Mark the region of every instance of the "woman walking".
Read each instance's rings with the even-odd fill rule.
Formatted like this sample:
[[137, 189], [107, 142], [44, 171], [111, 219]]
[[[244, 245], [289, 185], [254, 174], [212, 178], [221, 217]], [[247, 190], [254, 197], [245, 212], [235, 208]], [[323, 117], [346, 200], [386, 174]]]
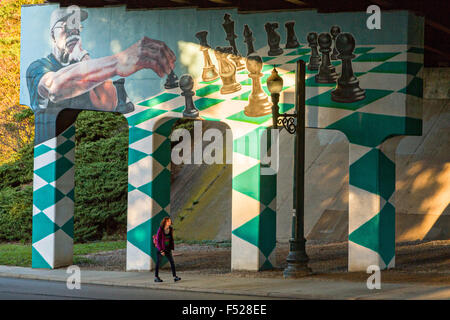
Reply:
[[157, 232], [156, 237], [156, 241], [157, 255], [155, 273], [155, 282], [164, 282], [159, 277], [159, 267], [162, 257], [162, 256], [166, 256], [170, 263], [173, 277], [175, 282], [181, 280], [176, 274], [175, 266], [172, 254], [172, 250], [174, 250], [174, 244], [172, 222], [169, 217], [164, 217]]

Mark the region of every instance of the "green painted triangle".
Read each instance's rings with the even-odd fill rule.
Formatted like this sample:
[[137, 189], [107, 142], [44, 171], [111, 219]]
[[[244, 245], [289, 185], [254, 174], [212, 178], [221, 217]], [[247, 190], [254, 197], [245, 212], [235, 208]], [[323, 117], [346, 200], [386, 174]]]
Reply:
[[405, 74], [416, 75], [422, 67], [422, 63], [417, 63], [406, 61], [389, 61], [381, 64], [370, 70], [368, 71], [370, 72], [381, 73], [390, 73]]
[[[127, 240], [132, 244], [138, 248], [143, 252], [152, 257], [155, 262], [156, 260], [156, 248], [154, 247], [152, 237], [157, 231], [163, 218], [170, 215], [165, 211], [163, 210], [148, 220], [132, 229], [127, 232]], [[164, 257], [162, 264], [163, 265], [168, 261]]]
[[68, 193], [65, 195], [73, 201], [75, 201], [74, 189], [73, 189]]
[[147, 130], [145, 130], [134, 126], [129, 129], [129, 144], [131, 144], [142, 139], [152, 135], [152, 132]]
[[62, 136], [68, 139], [72, 138], [75, 134], [76, 130], [75, 131], [75, 126], [73, 125], [67, 129], [66, 130], [66, 131], [62, 133]]
[[137, 188], [132, 185], [128, 183], [128, 192], [130, 192], [136, 189]]
[[52, 269], [52, 268], [49, 264], [42, 256], [33, 246], [32, 248], [32, 268], [39, 268]]
[[126, 118], [130, 126], [134, 126], [154, 118], [158, 116], [167, 112], [166, 110], [154, 109], [148, 109], [143, 111], [142, 111], [132, 115]]
[[252, 117], [246, 116], [243, 110], [239, 112], [228, 117], [226, 119], [239, 121], [244, 122], [246, 122], [254, 124], [258, 124], [258, 125], [263, 123], [270, 119], [273, 116], [270, 114], [265, 116], [257, 117]]
[[[260, 153], [261, 137], [263, 132], [268, 129], [264, 127], [259, 127], [254, 130], [238, 138], [233, 141], [233, 151], [253, 158], [259, 160], [260, 158]], [[267, 140], [267, 142], [271, 141], [270, 140], [269, 134]]]
[[349, 235], [349, 241], [353, 242], [377, 252], [381, 257], [387, 266], [395, 254], [395, 208], [390, 203], [386, 203], [382, 210], [376, 215]]
[[73, 141], [69, 140], [67, 140], [56, 148], [56, 150], [59, 154], [64, 155], [68, 152], [74, 149], [75, 148], [75, 144]]
[[[224, 99], [220, 99], [210, 98], [205, 97], [197, 100], [194, 103], [196, 107], [199, 111], [203, 111], [221, 102], [225, 101]], [[185, 108], [184, 104], [183, 106], [177, 108], [171, 111], [176, 112], [183, 112]]]
[[270, 208], [266, 208], [261, 214], [255, 217], [239, 227], [232, 231], [232, 234], [246, 241], [259, 248], [266, 258], [268, 257], [275, 247], [276, 243], [276, 213], [272, 210]]
[[62, 157], [49, 164], [34, 171], [34, 173], [40, 177], [44, 180], [49, 183], [57, 180], [58, 179], [65, 173], [73, 167], [73, 163], [66, 158]]
[[399, 54], [401, 52], [371, 52], [373, 53], [368, 53], [362, 54], [353, 60], [353, 62], [380, 62], [385, 61]]
[[424, 54], [424, 48], [414, 47], [412, 47], [408, 49], [407, 52], [419, 54]]
[[165, 139], [163, 143], [151, 154], [153, 158], [159, 162], [163, 167], [165, 167], [170, 163], [171, 159], [171, 143], [169, 139]]
[[423, 97], [423, 81], [421, 78], [415, 77], [414, 77], [408, 85], [404, 88], [400, 90], [399, 91], [399, 92], [415, 96], [421, 98]]
[[179, 96], [179, 94], [169, 93], [165, 92], [157, 96], [144, 101], [139, 103], [138, 105], [147, 107], [151, 108], [157, 105], [168, 101]]
[[372, 193], [380, 195], [387, 201], [395, 190], [395, 164], [378, 149], [373, 149], [367, 153], [350, 166], [349, 183], [352, 185]]
[[155, 131], [157, 133], [165, 137], [169, 137], [172, 131], [172, 130], [174, 123], [179, 119], [170, 119], [158, 127]]
[[[331, 93], [334, 89], [325, 92], [318, 95], [312, 97], [305, 101], [306, 105], [313, 106], [325, 107], [338, 109], [351, 110], [355, 111], [361, 108], [394, 92], [395, 91], [390, 90], [370, 89], [365, 89], [365, 98], [361, 100], [355, 102], [347, 103], [336, 102], [331, 99]], [[308, 79], [307, 81], [313, 81]]]
[[128, 165], [131, 165], [148, 156], [148, 154], [142, 152], [131, 148], [129, 148], [128, 151]]
[[267, 207], [262, 211], [258, 217], [259, 221], [260, 237], [258, 247], [267, 259], [269, 256], [275, 248], [276, 244], [276, 212], [271, 209]]
[[375, 48], [376, 47], [357, 47], [358, 48], [355, 48], [354, 52], [355, 56], [357, 54], [362, 54], [367, 52]]
[[33, 192], [33, 203], [38, 209], [42, 211], [53, 205], [54, 205], [60, 200], [65, 197], [65, 195], [57, 189], [55, 188], [49, 184], [48, 184]]
[[387, 138], [392, 136], [408, 134], [407, 131], [408, 127], [412, 130], [416, 130], [421, 129], [421, 120], [405, 117], [394, 116], [366, 113], [355, 112], [326, 127], [328, 129], [333, 129], [341, 131], [347, 136], [348, 140], [352, 143], [369, 147], [375, 147], [379, 145]]
[[379, 157], [378, 170], [379, 174], [378, 179], [379, 187], [378, 194], [383, 197], [387, 202], [391, 196], [395, 191], [395, 176], [396, 172], [395, 167], [395, 163], [390, 160], [384, 153], [379, 150], [378, 157]]
[[236, 176], [232, 180], [232, 187], [233, 189], [242, 193], [259, 201], [260, 197], [260, 165], [258, 164]]
[[74, 235], [74, 219], [72, 216], [61, 228], [65, 233], [73, 239]]
[[59, 231], [59, 226], [54, 223], [50, 218], [48, 218], [46, 214], [42, 212], [40, 212], [40, 213], [33, 216], [32, 221], [33, 230], [32, 231], [32, 242], [35, 243], [41, 240], [49, 235], [55, 233], [58, 229]]
[[266, 259], [263, 265], [260, 267], [260, 271], [265, 270], [269, 270], [273, 269], [273, 265], [271, 263], [268, 259]]
[[170, 202], [170, 180], [171, 174], [166, 168], [150, 182], [137, 188], [140, 191], [146, 194], [154, 200], [164, 209]]
[[261, 175], [260, 178], [260, 202], [267, 206], [276, 198], [277, 188], [277, 176], [278, 175], [275, 174], [271, 175]]
[[127, 232], [127, 240], [136, 247], [140, 249], [140, 250], [150, 256], [151, 244], [151, 221], [150, 219], [137, 226], [131, 230]]

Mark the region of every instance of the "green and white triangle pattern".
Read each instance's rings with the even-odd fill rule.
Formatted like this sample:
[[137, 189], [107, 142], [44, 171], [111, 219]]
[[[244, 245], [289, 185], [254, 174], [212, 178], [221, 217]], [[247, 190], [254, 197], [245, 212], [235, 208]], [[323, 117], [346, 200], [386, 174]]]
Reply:
[[380, 269], [393, 268], [395, 263], [395, 148], [400, 140], [395, 138], [385, 141], [382, 145], [372, 148], [350, 143], [349, 196], [349, 242], [348, 271], [366, 271], [369, 265], [378, 265]]
[[61, 134], [34, 147], [33, 211], [32, 248], [32, 268], [54, 268], [72, 264], [73, 248], [73, 224], [74, 202], [74, 161], [75, 139], [75, 127], [73, 124]]
[[[152, 242], [152, 235], [155, 234], [162, 218], [170, 214], [170, 158], [171, 152], [169, 136], [174, 122], [183, 116], [181, 112], [150, 112], [148, 107], [137, 105], [135, 111], [126, 115], [130, 127], [129, 142], [128, 224], [127, 231], [127, 270], [152, 270], [156, 259], [156, 252]], [[260, 175], [260, 141], [262, 133], [267, 127], [232, 120], [220, 119], [231, 128], [233, 136], [233, 151], [232, 238], [232, 270], [260, 270], [270, 268], [274, 265], [274, 256], [276, 224], [276, 175]], [[155, 99], [166, 103], [160, 96], [172, 98], [168, 93], [164, 93]], [[254, 143], [244, 146], [251, 139], [257, 139]]]
[[[169, 136], [175, 119], [157, 114], [153, 117], [148, 117], [147, 108], [137, 106], [137, 111], [126, 117], [139, 117], [139, 112], [147, 113], [145, 120], [136, 124], [133, 120], [128, 122], [130, 126], [129, 135], [129, 159], [128, 174], [129, 178], [128, 189], [127, 240], [127, 270], [151, 270], [156, 260], [156, 249], [153, 244], [152, 237], [156, 232], [162, 219], [170, 214], [170, 155], [171, 151]], [[167, 262], [164, 258], [163, 264]]]
[[[232, 200], [232, 270], [247, 270], [256, 271], [268, 269], [272, 269], [276, 263], [274, 254], [276, 245], [276, 174], [266, 175], [261, 173], [261, 136], [267, 128], [259, 127], [243, 136], [234, 137], [233, 159]], [[257, 145], [257, 152], [248, 146]]]

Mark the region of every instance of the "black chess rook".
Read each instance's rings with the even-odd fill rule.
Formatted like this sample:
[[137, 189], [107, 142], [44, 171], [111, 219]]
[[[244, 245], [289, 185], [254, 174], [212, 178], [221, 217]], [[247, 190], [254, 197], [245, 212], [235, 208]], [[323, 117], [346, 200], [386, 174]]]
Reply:
[[365, 90], [361, 89], [359, 85], [359, 81], [354, 74], [352, 66], [352, 60], [355, 56], [353, 52], [355, 48], [355, 40], [352, 34], [348, 33], [340, 33], [336, 39], [336, 46], [339, 53], [338, 58], [342, 60], [342, 71], [340, 76], [337, 81], [337, 88], [331, 92], [331, 99], [334, 101], [348, 103], [359, 101], [365, 99]]
[[332, 40], [330, 33], [321, 33], [318, 38], [318, 41], [320, 49], [319, 50], [322, 54], [322, 60], [320, 65], [318, 74], [315, 77], [315, 81], [318, 83], [335, 83], [339, 75], [336, 72], [335, 67], [331, 64], [330, 55]]
[[307, 40], [308, 44], [311, 49], [311, 53], [307, 68], [307, 69], [312, 71], [317, 70], [318, 70], [320, 65], [321, 59], [317, 49], [318, 45], [318, 36], [316, 32], [309, 32], [307, 36]]
[[265, 25], [265, 29], [267, 33], [268, 44], [270, 49], [269, 48], [268, 55], [271, 56], [277, 56], [283, 53], [283, 49], [279, 47], [281, 36], [274, 30], [278, 28], [278, 23], [273, 23], [267, 22]]
[[330, 33], [332, 37], [333, 41], [333, 50], [331, 56], [331, 60], [338, 60], [338, 59], [337, 55], [339, 54], [338, 50], [336, 48], [336, 37], [341, 33], [341, 29], [339, 26], [335, 25], [333, 25], [330, 30]]
[[300, 46], [300, 45], [297, 39], [294, 28], [295, 22], [296, 21], [288, 21], [290, 22], [286, 22], [285, 25], [287, 32], [287, 38], [285, 48], [288, 49], [296, 48]]

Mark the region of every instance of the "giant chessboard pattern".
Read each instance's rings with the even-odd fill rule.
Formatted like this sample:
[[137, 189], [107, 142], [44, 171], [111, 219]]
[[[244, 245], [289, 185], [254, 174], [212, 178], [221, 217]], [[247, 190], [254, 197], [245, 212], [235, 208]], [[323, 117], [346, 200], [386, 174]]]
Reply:
[[[345, 133], [350, 142], [349, 159], [350, 166], [349, 229], [349, 270], [366, 270], [368, 265], [375, 264], [382, 268], [393, 267], [395, 262], [395, 159], [393, 149], [386, 147], [385, 139], [398, 135], [421, 135], [421, 113], [423, 49], [404, 45], [367, 45], [356, 47], [353, 69], [366, 93], [365, 100], [347, 104], [333, 102], [329, 95], [335, 84], [316, 84], [314, 78], [316, 72], [306, 71], [306, 127], [340, 130]], [[251, 91], [251, 83], [246, 71], [239, 71], [236, 78], [243, 88], [238, 92], [225, 95], [220, 94], [221, 79], [207, 83], [197, 79], [194, 100], [203, 120], [223, 122], [231, 128], [233, 136], [232, 223], [232, 270], [262, 270], [274, 267], [274, 251], [276, 243], [276, 175], [261, 175], [260, 140], [263, 133], [273, 125], [271, 115], [255, 118], [246, 117], [243, 112]], [[183, 117], [184, 101], [179, 88], [164, 91], [135, 105], [135, 111], [126, 115], [129, 126], [129, 172], [128, 195], [127, 270], [150, 270], [154, 263], [156, 253], [151, 240], [162, 218], [170, 214], [170, 134], [175, 120]], [[74, 196], [73, 191], [74, 135], [75, 129], [72, 124], [65, 132], [34, 147], [33, 236], [33, 253], [32, 264], [34, 268], [51, 268], [71, 264], [73, 245], [73, 218]], [[294, 107], [295, 78], [296, 60], [309, 61], [310, 48], [302, 44], [298, 49], [284, 49], [282, 56], [268, 57], [268, 47], [257, 50], [264, 62], [262, 83], [267, 95], [266, 81], [274, 65], [285, 82], [280, 101], [281, 112], [292, 112]], [[333, 61], [339, 73], [341, 61]], [[257, 148], [248, 148], [248, 142]]]
[[[366, 99], [352, 103], [341, 103], [331, 100], [331, 92], [337, 84], [317, 84], [314, 79], [315, 71], [306, 71], [306, 127], [341, 130], [350, 142], [349, 158], [350, 168], [349, 231], [349, 270], [365, 270], [370, 263], [384, 268], [393, 267], [395, 259], [395, 152], [388, 152], [384, 142], [390, 137], [398, 135], [421, 135], [423, 49], [404, 45], [357, 45], [352, 65], [361, 87], [366, 90]], [[196, 78], [194, 102], [203, 120], [223, 122], [231, 128], [233, 137], [232, 224], [232, 270], [262, 270], [274, 267], [274, 252], [276, 241], [276, 174], [262, 176], [259, 145], [261, 134], [272, 126], [272, 115], [254, 118], [248, 117], [243, 113], [252, 89], [247, 70], [237, 72], [236, 79], [242, 86], [240, 91], [224, 95], [220, 94], [221, 79], [206, 83]], [[136, 104], [135, 111], [126, 115], [129, 126], [129, 166], [127, 256], [127, 270], [151, 270], [157, 254], [151, 243], [151, 237], [156, 231], [162, 218], [170, 213], [170, 135], [174, 121], [183, 117], [184, 101], [179, 88], [163, 91]], [[267, 56], [268, 46], [257, 51], [264, 61], [262, 83], [264, 91], [270, 96], [266, 83], [274, 66], [285, 81], [280, 101], [280, 112], [293, 112], [295, 100], [295, 76], [296, 62], [301, 59], [308, 63], [311, 49], [302, 43], [297, 49], [284, 49], [283, 55], [272, 57]], [[258, 147], [256, 151], [246, 145], [254, 136]], [[333, 61], [339, 74], [341, 60]]]

